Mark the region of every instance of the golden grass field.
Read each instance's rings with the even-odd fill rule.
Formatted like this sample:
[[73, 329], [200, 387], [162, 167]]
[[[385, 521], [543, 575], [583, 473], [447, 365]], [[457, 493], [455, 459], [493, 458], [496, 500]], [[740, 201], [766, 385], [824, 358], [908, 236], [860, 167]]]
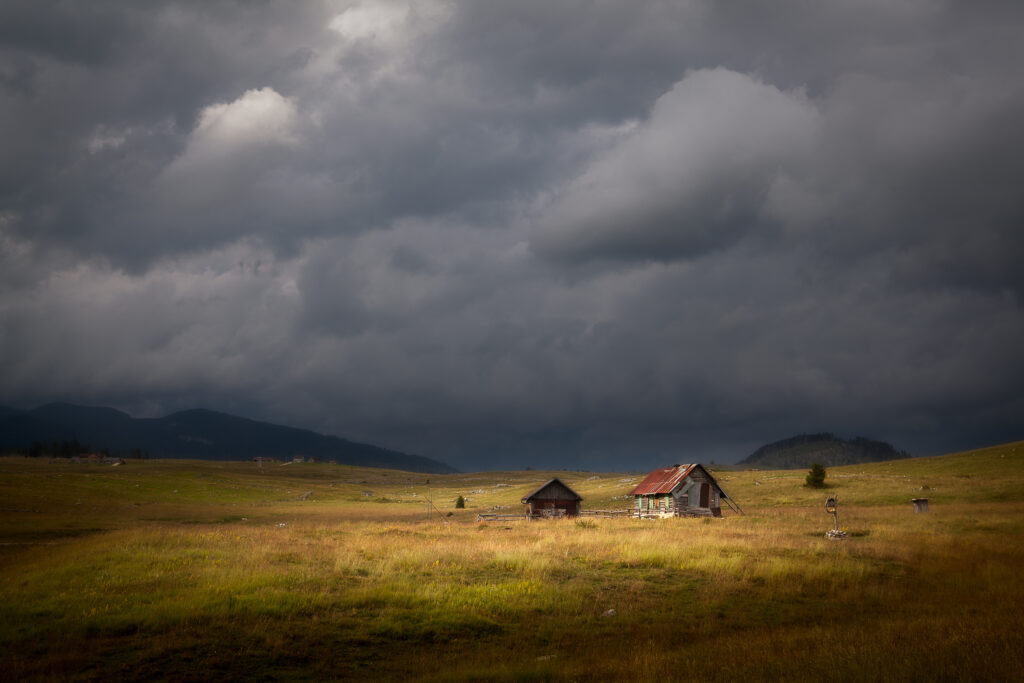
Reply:
[[[826, 491], [804, 488], [804, 471], [712, 471], [748, 514], [717, 519], [592, 519], [477, 523], [476, 514], [501, 506], [518, 514], [522, 495], [556, 475], [584, 496], [584, 509], [629, 507], [626, 495], [642, 475], [531, 471], [426, 475], [321, 464], [257, 465], [233, 462], [133, 461], [118, 467], [18, 458], [0, 458], [0, 672], [3, 679], [327, 680], [331, 679], [476, 680], [792, 680], [841, 681], [1024, 680], [1024, 441], [963, 454], [829, 469]], [[827, 495], [837, 495], [846, 541], [823, 539], [832, 522], [822, 506]], [[930, 514], [913, 514], [913, 497], [930, 498]], [[425, 511], [427, 495], [450, 517]], [[467, 497], [466, 510], [452, 509], [458, 494]]]

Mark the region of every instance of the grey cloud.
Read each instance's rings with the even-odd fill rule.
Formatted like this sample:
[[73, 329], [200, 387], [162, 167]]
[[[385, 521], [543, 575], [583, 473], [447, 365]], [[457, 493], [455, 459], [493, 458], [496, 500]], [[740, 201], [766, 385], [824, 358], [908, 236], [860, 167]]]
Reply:
[[[28, 290], [31, 302], [5, 297], [3, 357], [20, 359], [16, 372], [8, 373], [8, 389], [42, 401], [52, 392], [82, 397], [145, 395], [148, 408], [218, 400], [218, 404], [456, 460], [460, 464], [514, 462], [517, 447], [566, 464], [591, 454], [614, 462], [666, 453], [671, 444], [719, 441], [715, 457], [724, 458], [723, 445], [760, 423], [776, 437], [787, 430], [863, 424], [884, 435], [920, 429], [918, 411], [928, 414], [1014, 393], [1023, 376], [1011, 371], [1017, 348], [1005, 342], [1024, 333], [1014, 302], [973, 295], [889, 292], [883, 272], [847, 274], [841, 282], [814, 289], [800, 272], [801, 255], [727, 254], [692, 264], [646, 265], [605, 273], [579, 283], [553, 284], [527, 253], [493, 235], [473, 278], [465, 278], [467, 265], [453, 247], [465, 238], [483, 248], [480, 238], [439, 226], [419, 249], [429, 269], [409, 272], [383, 256], [404, 236], [393, 231], [324, 242], [292, 261], [280, 262], [263, 250], [238, 247], [219, 254], [165, 263], [144, 278], [125, 279], [99, 265], [71, 267]], [[359, 326], [351, 327], [347, 301], [358, 302]], [[413, 245], [424, 226], [408, 227]], [[950, 319], [960, 332], [948, 337]]]
[[1006, 255], [1024, 248], [1017, 226], [1020, 214], [1012, 179], [1021, 172], [1018, 155], [1007, 151], [1024, 148], [1024, 136], [1007, 122], [1024, 113], [1024, 91], [982, 74], [945, 81], [895, 82], [873, 77], [855, 76], [840, 78], [824, 106], [827, 142], [808, 178], [799, 180], [804, 195], [816, 197], [814, 208], [802, 216], [799, 205], [791, 215], [784, 208], [778, 217], [799, 233], [812, 235], [824, 255], [834, 261], [882, 254], [892, 262], [895, 277], [999, 289], [1006, 286], [1024, 294], [1018, 272], [1008, 265]]
[[809, 152], [817, 143], [821, 123], [818, 113], [800, 92], [785, 93], [743, 75], [720, 69], [692, 72], [655, 103], [651, 116], [571, 184], [551, 208], [544, 211], [533, 242], [539, 253], [568, 256], [616, 256], [660, 258], [695, 255], [733, 242], [747, 231], [758, 227], [763, 199], [775, 179], [804, 166]]
[[[532, 243], [539, 254], [564, 258], [689, 258], [747, 237], [811, 241], [834, 266], [884, 254], [893, 261], [896, 277], [1024, 291], [1012, 255], [1022, 250], [1017, 195], [1012, 186], [1020, 171], [1020, 157], [1004, 150], [1024, 148], [1020, 130], [1009, 123], [1024, 113], [1020, 89], [984, 75], [945, 81], [906, 82], [859, 74], [839, 77], [827, 95], [811, 100], [799, 92], [784, 92], [740, 74], [719, 70], [692, 73], [658, 101], [650, 117], [583, 171], [539, 216]], [[723, 83], [716, 95], [708, 91], [685, 95], [698, 80]], [[725, 93], [725, 81], [746, 85], [750, 101]], [[758, 89], [774, 98], [755, 99]]]
[[[233, 3], [172, 3], [141, 9], [118, 3], [79, 5], [64, 3], [45, 13], [27, 3], [6, 6], [6, 11], [31, 18], [30, 28], [14, 16], [7, 28], [11, 35], [0, 43], [3, 60], [25, 65], [21, 71], [31, 74], [29, 85], [0, 91], [1, 109], [11, 113], [3, 124], [4, 138], [12, 143], [0, 157], [0, 202], [23, 215], [21, 233], [62, 243], [75, 242], [79, 249], [106, 254], [126, 263], [133, 257], [109, 231], [111, 222], [130, 234], [145, 226], [145, 216], [132, 215], [144, 201], [147, 187], [180, 152], [203, 109], [210, 105], [236, 99], [249, 89], [275, 85], [286, 90], [289, 58], [307, 39], [315, 44], [320, 34], [310, 30], [309, 13], [286, 3], [268, 3], [258, 10]], [[124, 146], [97, 151], [89, 145], [98, 131], [130, 137]], [[66, 48], [73, 43], [96, 46], [97, 55], [80, 55]], [[40, 205], [51, 206], [45, 220], [34, 219]], [[137, 241], [134, 253], [145, 253], [145, 241]], [[160, 254], [159, 247], [148, 250], [147, 261]]]
[[0, 12], [0, 231], [0, 402], [28, 405], [55, 399], [111, 404], [144, 414], [200, 405], [337, 433], [452, 461], [462, 467], [542, 465], [641, 467], [684, 458], [734, 460], [765, 441], [818, 429], [890, 439], [909, 449], [948, 450], [1015, 435], [1021, 420], [1021, 205], [1021, 10], [1004, 3], [945, 4], [651, 2], [633, 3], [407, 3], [167, 2], [156, 5], [7, 3]]

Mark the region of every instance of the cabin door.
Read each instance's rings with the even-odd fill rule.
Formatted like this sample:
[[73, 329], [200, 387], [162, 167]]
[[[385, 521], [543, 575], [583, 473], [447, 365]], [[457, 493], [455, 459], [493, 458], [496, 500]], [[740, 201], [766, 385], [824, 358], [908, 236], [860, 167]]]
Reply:
[[704, 508], [708, 508], [710, 503], [710, 486], [706, 483], [702, 483], [700, 491], [700, 507]]

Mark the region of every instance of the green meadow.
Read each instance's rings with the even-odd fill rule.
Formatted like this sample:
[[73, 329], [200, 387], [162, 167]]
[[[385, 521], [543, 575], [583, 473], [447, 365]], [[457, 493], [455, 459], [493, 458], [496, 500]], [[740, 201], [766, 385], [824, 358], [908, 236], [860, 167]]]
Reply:
[[[229, 462], [130, 461], [120, 466], [0, 458], [0, 677], [7, 680], [179, 679], [311, 680], [362, 678], [450, 681], [501, 680], [1021, 680], [1024, 665], [1024, 442], [960, 454], [829, 469], [823, 491], [804, 487], [805, 471], [712, 471], [747, 514], [713, 519], [648, 520], [597, 518], [479, 523], [478, 512], [521, 513], [520, 497], [556, 475], [584, 496], [584, 509], [624, 508], [641, 474], [532, 471], [429, 475], [311, 463], [282, 465]], [[845, 541], [825, 540], [832, 521], [822, 504], [835, 494]], [[915, 515], [910, 499], [927, 496], [931, 512]], [[460, 494], [467, 508], [453, 508]]]

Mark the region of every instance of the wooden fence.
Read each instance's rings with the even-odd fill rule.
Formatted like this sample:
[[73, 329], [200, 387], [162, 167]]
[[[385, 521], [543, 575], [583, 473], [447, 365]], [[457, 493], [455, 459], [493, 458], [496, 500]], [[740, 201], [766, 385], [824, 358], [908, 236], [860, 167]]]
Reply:
[[523, 521], [527, 519], [526, 515], [522, 514], [509, 514], [487, 513], [480, 513], [477, 517], [477, 521]]
[[603, 517], [607, 518], [612, 517], [629, 517], [636, 516], [638, 511], [633, 508], [626, 508], [628, 509], [605, 510], [580, 510], [580, 516], [584, 516]]
[[[684, 517], [713, 517], [712, 511], [706, 508], [686, 507], [665, 509], [660, 508], [646, 509], [639, 509], [634, 508], [607, 510], [581, 510], [578, 515], [582, 517], [656, 519], [675, 516]], [[545, 514], [514, 514], [478, 513], [477, 522], [493, 521], [497, 522], [510, 521], [522, 521], [532, 519], [551, 518], [556, 517], [560, 518], [565, 515]]]
[[645, 519], [654, 519], [677, 516], [684, 517], [710, 517], [714, 515], [709, 508], [684, 507], [682, 508], [663, 508], [639, 509], [633, 508], [613, 510], [581, 510], [580, 515], [606, 518], [623, 517]]

